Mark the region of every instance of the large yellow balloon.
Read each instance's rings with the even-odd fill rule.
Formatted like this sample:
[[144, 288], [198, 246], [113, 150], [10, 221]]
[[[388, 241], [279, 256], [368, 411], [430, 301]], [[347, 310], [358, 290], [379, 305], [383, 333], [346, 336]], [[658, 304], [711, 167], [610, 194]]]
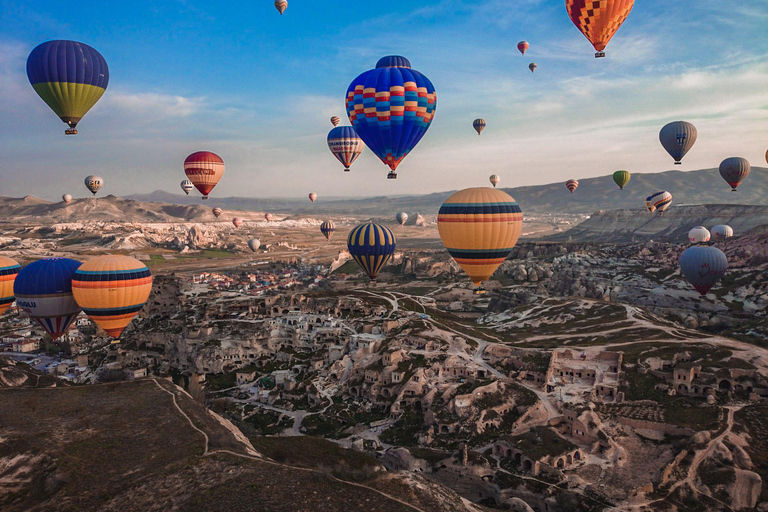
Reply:
[[522, 211], [514, 199], [501, 190], [484, 187], [466, 189], [455, 193], [446, 200], [440, 209], [438, 217], [438, 230], [444, 245], [454, 259], [468, 275], [477, 286], [490, 277], [514, 248], [522, 230]]

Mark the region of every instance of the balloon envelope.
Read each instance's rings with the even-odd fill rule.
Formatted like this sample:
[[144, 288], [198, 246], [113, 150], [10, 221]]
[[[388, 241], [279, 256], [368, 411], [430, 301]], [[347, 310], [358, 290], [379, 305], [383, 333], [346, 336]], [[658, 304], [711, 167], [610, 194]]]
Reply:
[[340, 118], [337, 116], [332, 116], [330, 119], [331, 122], [334, 127], [337, 126], [340, 122]]
[[276, 0], [274, 4], [276, 8], [281, 15], [284, 13], [288, 6], [288, 1], [286, 0]]
[[402, 226], [407, 222], [408, 218], [408, 216], [406, 212], [400, 212], [396, 214], [396, 219], [398, 223]]
[[14, 284], [16, 277], [21, 269], [21, 267], [16, 261], [6, 257], [0, 256], [0, 314], [5, 313], [14, 301]]
[[706, 242], [710, 241], [711, 234], [705, 227], [701, 226], [696, 226], [689, 231], [688, 237], [690, 244], [697, 244]]
[[578, 180], [570, 179], [565, 184], [567, 189], [572, 193], [578, 188], [579, 184]]
[[345, 171], [348, 171], [353, 162], [362, 154], [365, 144], [352, 127], [346, 126], [333, 128], [329, 133], [327, 139], [327, 143], [330, 150], [340, 163], [345, 166]]
[[252, 252], [256, 252], [259, 248], [261, 244], [259, 239], [254, 238], [248, 241], [248, 246], [249, 248]]
[[492, 184], [494, 188], [495, 188], [500, 181], [500, 177], [498, 175], [494, 174], [489, 177], [490, 184], [491, 183]]
[[660, 191], [655, 193], [648, 197], [646, 201], [650, 203], [653, 206], [654, 210], [658, 210], [661, 215], [668, 209], [671, 204], [672, 199], [672, 195], [666, 191]]
[[266, 213], [265, 216], [265, 220], [269, 222], [273, 220], [273, 215], [270, 213]]
[[537, 64], [535, 63], [530, 63], [528, 67], [529, 67], [530, 71], [533, 72], [537, 69]]
[[352, 126], [368, 147], [392, 170], [391, 177], [397, 177], [394, 173], [400, 163], [425, 135], [435, 115], [437, 103], [435, 88], [426, 76], [411, 68], [410, 62], [406, 58], [399, 56], [388, 56], [379, 60], [375, 69], [364, 72], [352, 81], [347, 92], [346, 102], [347, 112]]
[[477, 132], [479, 136], [483, 130], [484, 130], [486, 126], [486, 122], [483, 118], [479, 118], [475, 120], [474, 119], [473, 126]]
[[313, 192], [308, 195], [308, 196], [311, 202], [315, 202], [315, 201], [317, 198], [317, 194]]
[[187, 177], [203, 196], [203, 199], [207, 199], [209, 194], [221, 179], [225, 171], [225, 165], [222, 159], [214, 153], [206, 151], [199, 151], [190, 155], [185, 159], [184, 166], [184, 170]]
[[64, 202], [67, 204], [71, 203], [73, 199], [73, 197], [69, 194], [64, 194], [62, 197], [63, 202]]
[[14, 289], [17, 305], [42, 327], [51, 337], [54, 341], [64, 334], [81, 310], [75, 300], [72, 290], [72, 280], [81, 262], [66, 258], [46, 258], [31, 263], [22, 269], [15, 278]]
[[652, 196], [648, 196], [645, 200], [645, 205], [647, 210], [651, 213], [655, 212], [655, 207], [652, 200]]
[[330, 240], [334, 233], [336, 229], [336, 224], [332, 221], [326, 221], [321, 224], [320, 230], [327, 240]]
[[728, 266], [727, 256], [718, 248], [710, 246], [694, 245], [683, 252], [680, 258], [680, 265], [682, 273], [684, 276], [702, 296], [705, 296], [709, 291], [722, 277], [726, 273]]
[[129, 256], [115, 255], [106, 255], [94, 258], [81, 265], [76, 271], [72, 281], [72, 290], [75, 299], [91, 320], [104, 330], [110, 337], [118, 338], [127, 326], [143, 307], [149, 298], [152, 288], [152, 277], [150, 271], [143, 263]]
[[27, 60], [27, 74], [30, 84], [43, 100], [69, 128], [65, 133], [70, 134], [77, 134], [76, 126], [84, 116], [104, 94], [109, 82], [109, 71], [106, 61], [100, 53], [87, 44], [65, 40], [55, 40], [40, 44], [30, 54]]
[[676, 166], [680, 164], [682, 159], [693, 146], [697, 139], [697, 130], [693, 124], [683, 121], [675, 121], [664, 126], [661, 130], [659, 136], [660, 141], [665, 150], [674, 158]]
[[726, 225], [717, 225], [712, 228], [711, 234], [715, 240], [720, 240], [732, 237], [734, 234], [734, 230], [730, 226]]
[[738, 157], [731, 157], [724, 160], [719, 167], [719, 171], [722, 178], [732, 187], [732, 191], [736, 191], [741, 182], [749, 175], [751, 168], [750, 164], [746, 159]]
[[596, 51], [595, 57], [605, 57], [603, 50], [631, 12], [635, 0], [605, 0], [601, 1], [583, 0], [566, 0], [566, 9], [571, 20], [574, 24], [590, 42]]
[[216, 218], [220, 217], [221, 216], [223, 212], [221, 208], [220, 208], [217, 207], [212, 209], [212, 212]]
[[619, 186], [621, 190], [627, 185], [631, 178], [631, 176], [629, 172], [625, 170], [619, 170], [613, 173], [613, 179], [615, 183]]
[[194, 189], [194, 186], [191, 181], [187, 180], [183, 180], [180, 184], [181, 189], [185, 192], [186, 195], [189, 195], [189, 192]]
[[241, 218], [237, 217], [232, 220], [233, 225], [237, 228], [241, 227], [243, 225], [243, 221]]
[[524, 55], [527, 50], [528, 50], [530, 46], [528, 42], [526, 41], [520, 41], [517, 45], [517, 49]]
[[367, 273], [371, 280], [375, 280], [379, 272], [395, 251], [396, 245], [396, 237], [388, 227], [372, 223], [357, 225], [349, 234], [347, 241], [349, 253], [362, 269]]
[[520, 208], [513, 198], [501, 190], [483, 187], [466, 189], [455, 193], [444, 202], [439, 211], [438, 218], [438, 230], [443, 243], [450, 254], [476, 285], [488, 279], [512, 251], [521, 233], [523, 216]]
[[94, 195], [102, 188], [103, 184], [103, 179], [98, 176], [90, 175], [85, 178], [84, 182], [87, 189]]

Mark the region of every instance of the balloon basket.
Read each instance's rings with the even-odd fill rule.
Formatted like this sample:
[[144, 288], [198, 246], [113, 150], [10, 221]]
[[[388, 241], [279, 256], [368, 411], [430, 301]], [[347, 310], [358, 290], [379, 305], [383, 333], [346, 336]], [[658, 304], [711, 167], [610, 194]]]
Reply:
[[393, 171], [392, 171], [388, 173], [387, 178], [388, 179], [395, 179], [397, 178], [397, 174]]
[[207, 200], [208, 198], [208, 196], [203, 196], [202, 198], [203, 200]]
[[595, 53], [595, 58], [604, 58], [605, 56], [605, 52], [601, 51]]
[[681, 165], [681, 161], [675, 161], [674, 165]]
[[63, 132], [67, 135], [77, 135], [78, 133], [79, 132], [75, 129], [68, 129]]
[[350, 168], [346, 168], [345, 167], [344, 172], [350, 172]]

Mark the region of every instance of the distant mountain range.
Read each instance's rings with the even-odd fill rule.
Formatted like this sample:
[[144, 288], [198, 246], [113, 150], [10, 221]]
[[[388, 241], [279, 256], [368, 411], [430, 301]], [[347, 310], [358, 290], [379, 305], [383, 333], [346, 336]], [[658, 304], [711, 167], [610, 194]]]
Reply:
[[[526, 213], [591, 213], [600, 209], [607, 210], [642, 207], [645, 197], [658, 190], [667, 190], [673, 194], [673, 204], [721, 204], [768, 205], [768, 168], [753, 167], [750, 175], [735, 194], [722, 179], [717, 169], [708, 169], [688, 172], [672, 171], [650, 174], [635, 174], [622, 192], [609, 176], [579, 180], [579, 188], [571, 195], [563, 183], [502, 189], [514, 197]], [[453, 191], [422, 195], [361, 198], [320, 198], [312, 204], [308, 199], [216, 197], [215, 193], [204, 203], [195, 191], [189, 196], [174, 194], [163, 191], [156, 191], [149, 194], [127, 196], [126, 198], [144, 202], [158, 202], [188, 205], [216, 206], [236, 210], [265, 211], [297, 215], [331, 214], [388, 217], [395, 211], [435, 215], [442, 203]]]

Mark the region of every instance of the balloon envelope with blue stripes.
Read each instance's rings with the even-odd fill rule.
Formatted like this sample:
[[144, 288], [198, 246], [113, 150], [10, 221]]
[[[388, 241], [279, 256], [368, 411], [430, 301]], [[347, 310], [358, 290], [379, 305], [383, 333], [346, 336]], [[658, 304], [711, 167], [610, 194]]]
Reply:
[[320, 230], [327, 240], [330, 240], [336, 230], [336, 224], [332, 221], [326, 221], [321, 224]]
[[379, 60], [375, 69], [364, 72], [352, 81], [347, 91], [346, 104], [347, 112], [352, 126], [365, 143], [394, 173], [401, 162], [423, 137], [431, 124], [436, 111], [437, 101], [435, 88], [427, 77], [412, 68], [407, 58], [399, 56], [387, 56]]
[[386, 226], [368, 222], [357, 226], [349, 233], [347, 241], [349, 254], [368, 275], [374, 281], [380, 270], [395, 252], [396, 244], [396, 238], [392, 231]]
[[466, 189], [455, 193], [444, 202], [439, 211], [438, 218], [438, 230], [444, 245], [454, 259], [473, 281], [478, 286], [492, 275], [514, 248], [522, 230], [522, 212], [516, 201], [502, 190], [484, 187]]
[[0, 314], [5, 313], [14, 301], [14, 282], [21, 268], [18, 262], [9, 258], [0, 256]]
[[14, 283], [14, 291], [18, 307], [25, 311], [27, 315], [41, 325], [54, 341], [67, 331], [70, 325], [81, 311], [73, 296], [72, 289], [72, 279], [81, 262], [66, 258], [47, 258], [30, 263], [19, 272]]
[[43, 43], [33, 49], [27, 60], [27, 74], [31, 85], [41, 98], [69, 128], [65, 133], [70, 134], [77, 134], [76, 126], [84, 116], [104, 94], [109, 82], [109, 70], [105, 59], [100, 53], [87, 44], [65, 40], [55, 40]]
[[73, 276], [72, 289], [75, 299], [89, 317], [111, 337], [118, 339], [127, 326], [143, 307], [148, 299], [152, 288], [152, 277], [149, 270], [143, 263], [129, 256], [113, 255], [95, 257], [83, 264]]

